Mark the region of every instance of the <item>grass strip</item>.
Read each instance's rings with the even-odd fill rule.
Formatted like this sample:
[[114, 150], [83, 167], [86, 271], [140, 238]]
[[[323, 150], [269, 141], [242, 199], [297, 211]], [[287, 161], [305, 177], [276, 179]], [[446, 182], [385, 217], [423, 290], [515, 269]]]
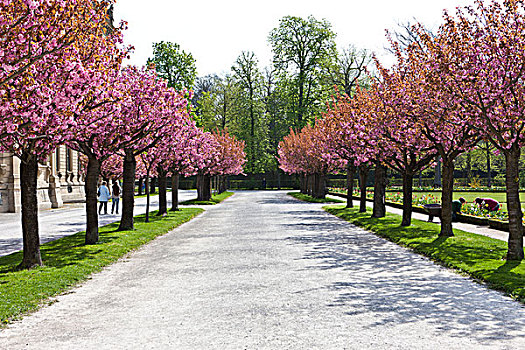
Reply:
[[29, 270], [17, 271], [16, 268], [22, 259], [22, 252], [17, 252], [0, 258], [0, 321], [5, 324], [41, 307], [45, 303], [54, 303], [51, 299], [90, 277], [94, 273], [99, 272], [104, 267], [116, 261], [123, 256], [159, 236], [190, 220], [205, 210], [198, 208], [186, 208], [176, 212], [169, 212], [169, 216], [159, 217], [151, 213], [149, 224], [144, 222], [145, 216], [141, 215], [135, 217], [135, 231], [116, 231], [119, 223], [113, 223], [100, 228], [100, 238], [98, 243], [94, 245], [84, 245], [85, 232], [81, 232], [41, 245], [41, 251], [44, 266]]
[[322, 199], [318, 198], [313, 198], [312, 196], [300, 193], [301, 192], [289, 192], [287, 194], [295, 198], [306, 202], [317, 203], [344, 203], [344, 201], [339, 199], [331, 198], [326, 198]]
[[214, 205], [219, 203], [226, 199], [234, 194], [233, 192], [227, 192], [229, 191], [219, 194], [213, 195], [210, 201], [199, 201], [195, 199], [191, 200], [184, 201], [179, 203], [179, 205]]
[[418, 253], [426, 256], [444, 265], [466, 273], [478, 280], [485, 282], [491, 288], [503, 291], [513, 298], [525, 303], [525, 262], [502, 260], [507, 251], [507, 243], [503, 241], [476, 234], [454, 229], [455, 237], [439, 237], [439, 225], [413, 219], [410, 227], [400, 227], [401, 216], [389, 213], [383, 218], [371, 218], [371, 208], [365, 213], [359, 213], [357, 209], [349, 209], [339, 206], [327, 206], [323, 208], [328, 212], [349, 222], [371, 231], [380, 236], [398, 244], [409, 248]]

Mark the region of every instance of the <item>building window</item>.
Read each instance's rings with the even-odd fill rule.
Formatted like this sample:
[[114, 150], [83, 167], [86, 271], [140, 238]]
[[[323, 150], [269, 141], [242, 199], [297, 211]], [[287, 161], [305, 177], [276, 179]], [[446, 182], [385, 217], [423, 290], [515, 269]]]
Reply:
[[57, 174], [60, 172], [60, 148], [57, 148], [56, 150], [56, 154], [55, 167]]
[[73, 170], [72, 154], [72, 150], [69, 148], [67, 148], [66, 151], [66, 168], [68, 172], [72, 172]]

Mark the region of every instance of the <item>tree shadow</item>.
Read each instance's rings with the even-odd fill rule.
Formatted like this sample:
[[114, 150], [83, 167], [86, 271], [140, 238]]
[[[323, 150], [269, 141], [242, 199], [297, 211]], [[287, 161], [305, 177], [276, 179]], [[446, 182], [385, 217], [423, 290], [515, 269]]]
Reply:
[[[292, 221], [282, 225], [284, 230], [294, 234], [286, 238], [290, 244], [303, 246], [306, 250], [301, 260], [308, 260], [307, 270], [327, 270], [338, 269], [344, 272], [345, 278], [329, 282], [324, 288], [334, 293], [335, 297], [327, 306], [337, 308], [347, 315], [371, 314], [374, 321], [367, 326], [371, 328], [387, 325], [414, 324], [423, 321], [434, 325], [435, 329], [451, 336], [475, 338], [481, 342], [523, 337], [525, 333], [525, 309], [523, 305], [466, 277], [447, 271], [427, 259], [363, 229], [318, 210], [306, 211], [287, 211]], [[436, 247], [446, 245], [447, 237], [435, 237], [435, 231], [403, 228], [405, 237], [426, 235], [430, 241], [426, 244]], [[466, 245], [459, 245], [453, 254], [459, 254], [463, 251], [466, 264], [473, 264], [472, 253]], [[499, 255], [494, 247], [487, 246], [475, 253]], [[516, 263], [509, 262], [497, 269], [506, 273], [516, 267]], [[385, 218], [383, 224], [398, 222], [393, 219]]]

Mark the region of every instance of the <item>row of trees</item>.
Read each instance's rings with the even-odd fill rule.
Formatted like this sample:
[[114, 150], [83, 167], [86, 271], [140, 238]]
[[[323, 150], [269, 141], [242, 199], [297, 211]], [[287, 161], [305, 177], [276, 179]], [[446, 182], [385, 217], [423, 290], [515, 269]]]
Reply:
[[[458, 8], [455, 15], [444, 13], [444, 22], [433, 36], [420, 25], [413, 26], [414, 41], [405, 47], [390, 39], [398, 62], [389, 70], [376, 61], [379, 78], [373, 79], [368, 89], [356, 89], [352, 95], [337, 95], [329, 104], [328, 111], [316, 123], [318, 140], [307, 147], [291, 140], [298, 137], [293, 133], [281, 144], [280, 153], [282, 168], [289, 172], [313, 173], [317, 159], [308, 158], [307, 166], [290, 156], [291, 150], [315, 149], [317, 157], [327, 154], [346, 162], [350, 177], [356, 165], [364, 175], [368, 167], [375, 166], [377, 208], [384, 207], [384, 166], [398, 172], [403, 176], [403, 226], [410, 225], [413, 177], [416, 173], [432, 164], [438, 155], [442, 163], [442, 201], [441, 236], [452, 236], [452, 200], [454, 163], [459, 155], [472, 149], [482, 140], [491, 143], [505, 158], [507, 203], [509, 215], [509, 234], [507, 260], [523, 260], [523, 231], [522, 214], [519, 196], [519, 157], [524, 139], [525, 63], [525, 4], [517, 0], [496, 1], [486, 4], [480, 0], [476, 0], [473, 7]], [[299, 134], [310, 133], [311, 128], [307, 127]]]
[[[109, 164], [106, 168], [115, 168], [115, 164], [122, 164], [123, 192], [123, 208], [119, 230], [133, 230], [134, 188], [137, 158], [141, 159], [148, 173], [154, 171], [164, 180], [170, 173], [176, 176], [197, 173], [203, 177], [204, 188], [210, 175], [240, 173], [244, 162], [243, 143], [235, 140], [225, 132], [212, 134], [198, 129], [190, 116], [191, 110], [188, 100], [192, 97], [190, 92], [181, 87], [177, 90], [169, 86], [166, 80], [159, 78], [154, 66], [139, 68], [122, 66], [122, 60], [130, 51], [122, 45], [122, 33], [125, 28], [125, 22], [115, 29], [108, 17], [113, 1], [76, 0], [72, 1], [37, 1], [17, 0], [0, 3], [0, 31], [4, 39], [0, 53], [0, 146], [2, 150], [11, 152], [21, 160], [22, 223], [24, 243], [22, 267], [27, 268], [42, 264], [39, 247], [37, 188], [38, 162], [44, 162], [59, 145], [65, 144], [83, 154], [86, 160], [85, 190], [87, 219], [86, 245], [98, 242], [97, 187], [103, 164]], [[210, 192], [200, 189], [200, 197], [210, 196]], [[162, 211], [166, 211], [164, 190], [164, 194]], [[120, 157], [123, 161], [117, 162], [114, 157]]]

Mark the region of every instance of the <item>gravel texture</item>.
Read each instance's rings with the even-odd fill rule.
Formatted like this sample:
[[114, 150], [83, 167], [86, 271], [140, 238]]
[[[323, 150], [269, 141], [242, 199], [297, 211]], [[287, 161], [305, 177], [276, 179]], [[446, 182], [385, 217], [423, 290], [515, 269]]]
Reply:
[[246, 192], [237, 193], [220, 205], [209, 207], [204, 214], [144, 247], [126, 259], [106, 269], [72, 292], [57, 298], [57, 302], [0, 331], [0, 349], [360, 349], [525, 349], [525, 310], [524, 306], [467, 278], [451, 272], [421, 257], [328, 214], [321, 210], [322, 205], [300, 202], [281, 192]]

